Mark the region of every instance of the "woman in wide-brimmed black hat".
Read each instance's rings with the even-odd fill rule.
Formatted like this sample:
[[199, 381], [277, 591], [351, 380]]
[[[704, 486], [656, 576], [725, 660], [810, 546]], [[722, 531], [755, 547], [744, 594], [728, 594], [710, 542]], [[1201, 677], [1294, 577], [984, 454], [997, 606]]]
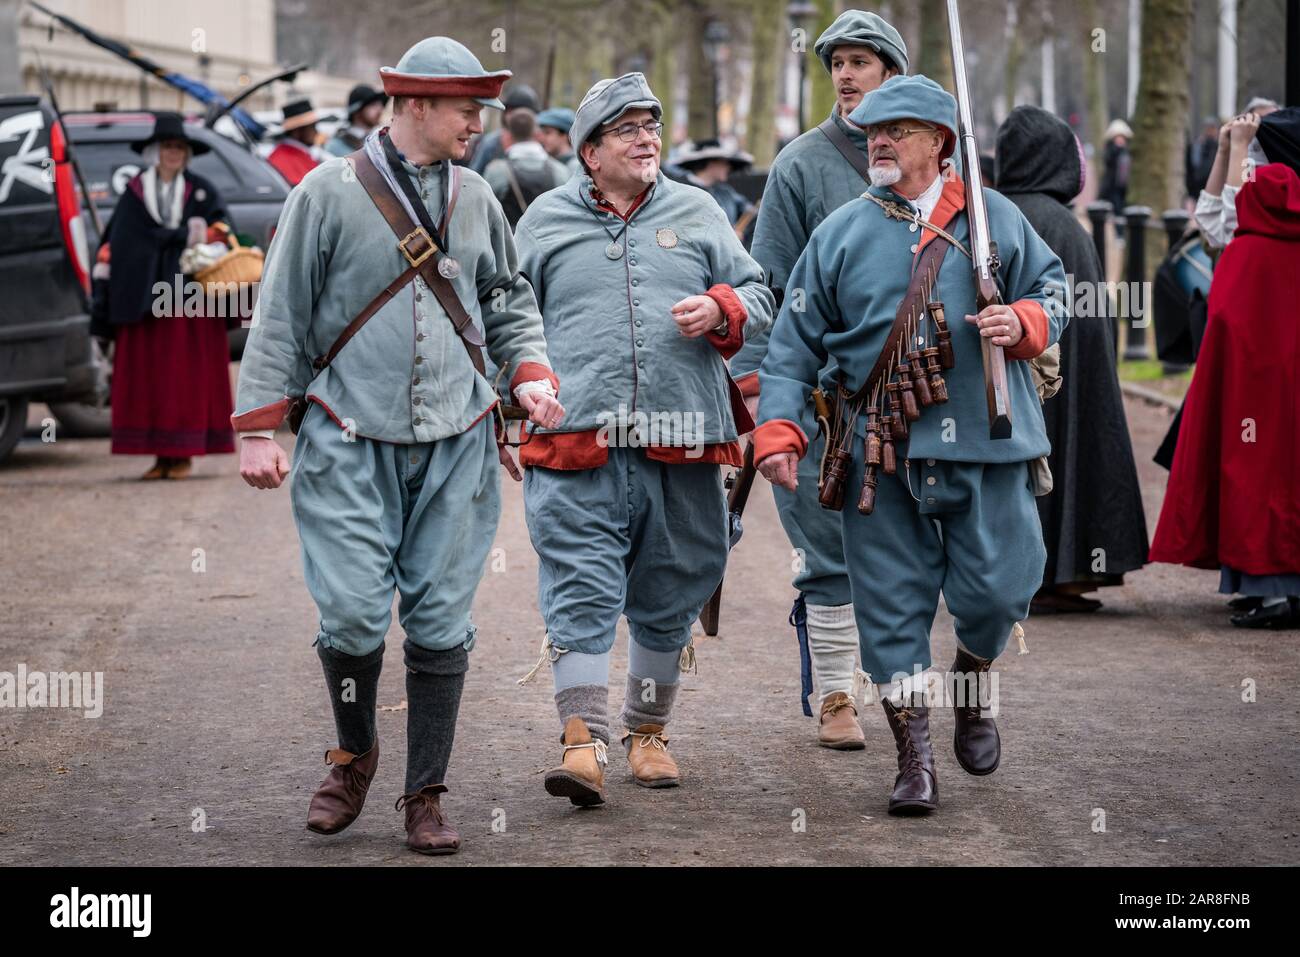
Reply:
[[95, 265], [95, 331], [115, 339], [112, 393], [112, 453], [117, 454], [153, 454], [156, 460], [143, 479], [183, 478], [190, 473], [192, 455], [234, 452], [225, 319], [203, 315], [203, 308], [185, 310], [185, 301], [176, 301], [175, 289], [186, 289], [180, 263], [185, 248], [207, 240], [209, 226], [227, 217], [222, 199], [211, 182], [187, 169], [192, 156], [210, 151], [207, 145], [191, 136], [177, 113], [157, 113], [152, 135], [131, 145], [143, 157], [143, 169], [126, 184], [107, 229]]
[[749, 168], [753, 163], [753, 157], [745, 152], [724, 147], [715, 139], [705, 139], [687, 148], [675, 159], [675, 165], [686, 171], [689, 177], [688, 181], [710, 193], [724, 211], [734, 228], [754, 205], [726, 181], [732, 172]]

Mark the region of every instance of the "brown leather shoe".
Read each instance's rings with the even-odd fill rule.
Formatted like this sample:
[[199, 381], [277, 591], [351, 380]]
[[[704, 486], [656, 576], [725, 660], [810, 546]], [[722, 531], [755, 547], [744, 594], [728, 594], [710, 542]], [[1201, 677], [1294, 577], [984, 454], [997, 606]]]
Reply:
[[592, 739], [589, 729], [582, 719], [575, 716], [567, 719], [562, 737], [563, 751], [562, 764], [546, 773], [544, 780], [545, 789], [549, 794], [568, 797], [575, 806], [592, 807], [605, 803], [604, 780], [604, 769], [607, 759], [605, 742]]
[[429, 855], [443, 855], [456, 853], [460, 847], [460, 836], [453, 826], [448, 823], [440, 807], [440, 795], [448, 790], [444, 784], [431, 784], [414, 793], [402, 795], [395, 804], [395, 810], [405, 810], [405, 825], [407, 833], [407, 846], [418, 853]]
[[340, 748], [329, 750], [324, 757], [332, 767], [312, 798], [309, 807], [307, 828], [315, 833], [334, 834], [342, 831], [352, 823], [362, 810], [369, 787], [377, 768], [379, 748], [377, 740], [370, 750], [360, 755], [355, 755]]
[[938, 791], [928, 724], [929, 707], [914, 705], [899, 707], [886, 698], [882, 703], [896, 741], [899, 771], [890, 798], [888, 810], [890, 814], [903, 815], [925, 814], [938, 808]]
[[859, 750], [865, 748], [865, 737], [858, 720], [856, 707], [852, 698], [846, 692], [833, 692], [822, 701], [819, 724], [818, 744], [823, 747], [839, 750]]
[[633, 774], [635, 783], [643, 787], [652, 788], [677, 787], [680, 783], [680, 772], [667, 747], [668, 740], [662, 725], [644, 724], [633, 731], [628, 731], [621, 740], [628, 752], [628, 762]]
[[141, 481], [149, 481], [158, 480], [166, 478], [170, 460], [159, 456], [152, 467], [141, 476]]
[[182, 480], [188, 478], [192, 471], [192, 458], [183, 458], [171, 459], [165, 469], [165, 478], [173, 480]]
[[1000, 761], [1000, 739], [994, 718], [983, 715], [979, 702], [980, 683], [985, 682], [992, 663], [972, 656], [959, 646], [956, 657], [950, 669], [950, 689], [953, 694], [955, 724], [953, 745], [956, 757], [962, 768], [972, 775], [983, 776], [996, 770]]

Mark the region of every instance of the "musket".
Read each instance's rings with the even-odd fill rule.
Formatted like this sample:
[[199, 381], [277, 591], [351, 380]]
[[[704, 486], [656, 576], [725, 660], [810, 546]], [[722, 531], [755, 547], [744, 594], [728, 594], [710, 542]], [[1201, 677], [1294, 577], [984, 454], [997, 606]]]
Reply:
[[[754, 444], [752, 439], [747, 445], [741, 470], [728, 476], [725, 483], [728, 490], [727, 506], [730, 541], [729, 548], [734, 547], [743, 532], [741, 518], [756, 476], [756, 468], [754, 460]], [[706, 635], [713, 637], [719, 633], [720, 606], [724, 579], [718, 586], [700, 614], [699, 619]]]
[[[979, 174], [979, 154], [975, 136], [965, 65], [961, 27], [956, 0], [947, 0], [947, 8], [954, 81], [959, 118], [959, 146], [963, 171], [974, 273], [977, 291], [976, 312], [1002, 301], [996, 282], [996, 272], [1000, 265], [995, 244], [991, 240], [983, 187]], [[982, 354], [991, 439], [1008, 439], [1012, 433], [1010, 401], [1003, 347], [993, 345], [990, 338], [981, 336]]]

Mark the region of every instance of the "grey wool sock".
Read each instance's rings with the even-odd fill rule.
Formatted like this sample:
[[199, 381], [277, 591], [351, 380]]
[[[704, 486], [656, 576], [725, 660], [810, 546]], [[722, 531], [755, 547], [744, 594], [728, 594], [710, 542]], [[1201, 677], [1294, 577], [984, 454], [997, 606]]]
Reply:
[[627, 729], [634, 730], [643, 724], [666, 725], [670, 716], [679, 684], [665, 684], [628, 673], [624, 706], [619, 718]]
[[445, 651], [433, 651], [414, 644], [408, 639], [404, 642], [407, 700], [407, 764], [405, 793], [411, 794], [428, 785], [443, 783], [452, 750], [461, 695], [468, 666], [468, 653], [462, 645]]
[[354, 754], [363, 754], [371, 749], [376, 739], [376, 718], [377, 690], [384, 650], [383, 645], [366, 656], [353, 656], [317, 643], [316, 648], [322, 665], [336, 725], [339, 747]]
[[571, 717], [580, 717], [586, 724], [594, 740], [598, 739], [608, 744], [610, 739], [608, 712], [608, 688], [603, 685], [578, 685], [555, 692], [555, 698], [557, 709], [562, 726]]

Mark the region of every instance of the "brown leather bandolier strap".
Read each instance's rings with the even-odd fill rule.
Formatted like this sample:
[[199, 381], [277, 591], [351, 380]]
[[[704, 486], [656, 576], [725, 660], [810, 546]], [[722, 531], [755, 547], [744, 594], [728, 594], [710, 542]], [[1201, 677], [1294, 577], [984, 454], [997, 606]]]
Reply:
[[868, 158], [848, 137], [834, 121], [834, 117], [829, 117], [817, 127], [837, 149], [844, 158], [866, 182], [870, 185]]
[[444, 254], [424, 228], [414, 222], [364, 149], [348, 155], [347, 159], [370, 198], [398, 239], [398, 246], [413, 271], [417, 272], [433, 292], [465, 346], [476, 371], [481, 375], [486, 375], [482, 348], [484, 341], [449, 280], [437, 271], [437, 262]]
[[343, 347], [372, 316], [418, 275], [418, 270], [412, 267], [404, 271], [373, 299], [367, 305], [343, 330], [325, 355], [314, 360], [312, 364], [314, 371], [319, 372], [331, 363]]
[[937, 277], [943, 259], [950, 245], [942, 236], [937, 236], [926, 245], [915, 267], [906, 293], [898, 306], [896, 317], [878, 359], [861, 388], [847, 397], [850, 402], [869, 396], [880, 377], [889, 371], [900, 340], [911, 317], [924, 314], [929, 290], [925, 286], [928, 276]]

